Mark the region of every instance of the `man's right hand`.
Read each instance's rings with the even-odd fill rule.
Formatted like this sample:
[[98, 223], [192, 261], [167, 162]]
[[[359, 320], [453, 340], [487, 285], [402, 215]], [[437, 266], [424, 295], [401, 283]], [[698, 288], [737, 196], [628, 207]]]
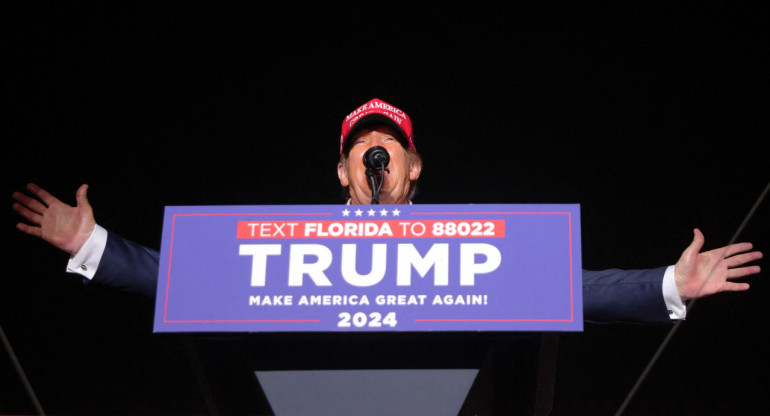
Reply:
[[67, 205], [46, 191], [34, 184], [27, 184], [27, 189], [34, 197], [18, 192], [13, 192], [13, 199], [17, 201], [13, 205], [14, 210], [32, 224], [18, 223], [17, 228], [23, 232], [37, 237], [74, 256], [88, 239], [92, 233], [96, 224], [92, 209], [87, 198], [88, 185], [83, 185], [76, 191], [76, 207]]

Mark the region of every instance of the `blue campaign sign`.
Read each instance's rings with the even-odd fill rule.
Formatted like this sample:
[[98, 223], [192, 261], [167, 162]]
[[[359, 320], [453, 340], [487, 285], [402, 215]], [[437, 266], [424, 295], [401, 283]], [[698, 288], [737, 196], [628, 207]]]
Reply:
[[454, 331], [582, 331], [581, 255], [579, 205], [506, 205], [384, 205], [362, 206], [329, 205], [275, 206], [168, 206], [165, 212], [155, 322], [155, 332]]

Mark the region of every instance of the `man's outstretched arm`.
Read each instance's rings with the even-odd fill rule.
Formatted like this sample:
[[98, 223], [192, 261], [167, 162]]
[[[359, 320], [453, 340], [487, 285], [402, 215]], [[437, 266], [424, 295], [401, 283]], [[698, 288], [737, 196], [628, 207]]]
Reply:
[[13, 209], [31, 224], [21, 222], [16, 225], [18, 229], [30, 235], [37, 237], [70, 254], [70, 261], [66, 271], [82, 275], [87, 280], [102, 285], [149, 296], [155, 296], [158, 265], [158, 252], [127, 240], [108, 232], [96, 224], [92, 208], [87, 198], [88, 185], [82, 185], [76, 192], [76, 206], [69, 206], [35, 184], [28, 184], [27, 189], [32, 196], [19, 192], [13, 193]]
[[617, 322], [670, 322], [671, 306], [666, 295], [666, 278], [671, 285], [670, 294], [684, 301], [707, 296], [724, 291], [743, 291], [749, 288], [749, 283], [733, 282], [734, 279], [760, 273], [760, 266], [747, 264], [761, 259], [764, 255], [758, 251], [750, 251], [753, 247], [751, 243], [738, 243], [700, 253], [705, 240], [701, 231], [695, 228], [693, 241], [684, 251], [679, 260], [674, 266], [645, 270], [624, 270], [614, 269], [599, 271], [583, 271], [583, 285], [584, 317], [585, 321], [606, 323]]

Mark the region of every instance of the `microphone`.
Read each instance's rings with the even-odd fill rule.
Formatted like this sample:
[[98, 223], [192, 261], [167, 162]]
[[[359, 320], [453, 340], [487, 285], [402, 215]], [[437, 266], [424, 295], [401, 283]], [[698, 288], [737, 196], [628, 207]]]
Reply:
[[[366, 175], [369, 181], [372, 192], [371, 205], [379, 204], [379, 194], [385, 178], [384, 171], [389, 163], [389, 154], [386, 149], [380, 146], [373, 146], [366, 151], [363, 156], [363, 163], [366, 168]], [[379, 183], [377, 183], [374, 171], [383, 171], [379, 178]]]
[[363, 160], [364, 166], [368, 169], [372, 169], [381, 170], [385, 168], [389, 163], [389, 154], [386, 149], [380, 146], [373, 146], [366, 151], [363, 156]]

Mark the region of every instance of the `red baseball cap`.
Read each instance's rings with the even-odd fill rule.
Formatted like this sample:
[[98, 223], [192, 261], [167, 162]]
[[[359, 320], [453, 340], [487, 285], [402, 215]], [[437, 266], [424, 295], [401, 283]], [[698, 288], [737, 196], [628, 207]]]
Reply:
[[402, 134], [402, 139], [407, 142], [412, 149], [416, 150], [413, 139], [412, 125], [409, 116], [401, 110], [377, 98], [374, 98], [356, 109], [343, 119], [340, 143], [340, 154], [343, 153], [345, 143], [357, 130], [367, 124], [374, 122], [382, 123], [392, 127], [398, 132]]

